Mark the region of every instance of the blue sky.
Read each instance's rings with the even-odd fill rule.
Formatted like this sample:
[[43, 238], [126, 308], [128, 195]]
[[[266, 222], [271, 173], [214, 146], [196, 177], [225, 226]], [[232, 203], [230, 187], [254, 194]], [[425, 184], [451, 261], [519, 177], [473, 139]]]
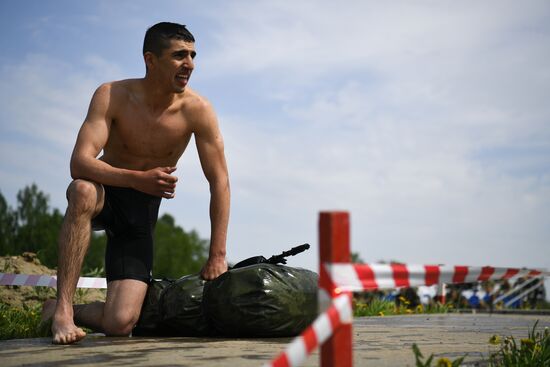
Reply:
[[[0, 3], [0, 46], [0, 190], [13, 206], [18, 189], [33, 182], [50, 195], [53, 207], [65, 209], [64, 191], [70, 180], [68, 167], [70, 154], [94, 89], [104, 81], [144, 76], [141, 46], [145, 28], [161, 20], [186, 23], [197, 39], [197, 58], [191, 86], [214, 104], [224, 136], [232, 186], [232, 209], [228, 243], [228, 259], [234, 262], [257, 254], [270, 255], [308, 241], [314, 249], [290, 261], [291, 265], [317, 269], [317, 213], [324, 209], [350, 210], [352, 222], [352, 248], [367, 262], [390, 259], [419, 264], [435, 263], [550, 268], [550, 61], [550, 3], [543, 1], [417, 1], [374, 2], [284, 1], [233, 2], [141, 1], [24, 1]], [[192, 144], [177, 165], [180, 179], [176, 200], [164, 201], [161, 209], [174, 215], [179, 225], [209, 236], [208, 191]]]

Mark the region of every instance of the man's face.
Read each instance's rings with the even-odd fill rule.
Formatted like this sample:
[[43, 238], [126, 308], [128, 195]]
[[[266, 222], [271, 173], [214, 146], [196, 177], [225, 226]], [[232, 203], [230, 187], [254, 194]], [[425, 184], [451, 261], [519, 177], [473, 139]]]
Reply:
[[171, 40], [170, 47], [164, 50], [161, 56], [157, 58], [156, 67], [154, 71], [160, 79], [165, 81], [170, 84], [175, 93], [179, 93], [183, 92], [188, 82], [194, 67], [193, 60], [196, 54], [195, 50], [195, 46], [193, 42], [188, 42], [181, 40]]

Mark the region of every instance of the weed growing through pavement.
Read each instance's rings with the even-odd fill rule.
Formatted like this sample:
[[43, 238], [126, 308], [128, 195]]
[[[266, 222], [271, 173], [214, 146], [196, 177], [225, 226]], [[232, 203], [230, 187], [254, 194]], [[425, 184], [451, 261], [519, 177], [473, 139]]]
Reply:
[[490, 367], [550, 367], [550, 332], [547, 326], [543, 331], [537, 331], [538, 319], [532, 328], [528, 333], [528, 337], [521, 339], [519, 343], [512, 337], [507, 337], [503, 340], [499, 337], [495, 335], [488, 342], [492, 344], [500, 345], [500, 349], [496, 352], [491, 354], [490, 361]]
[[[418, 346], [414, 343], [412, 347], [415, 358], [416, 367], [431, 367], [434, 357], [433, 353], [425, 360]], [[453, 361], [445, 357], [441, 357], [436, 362], [435, 367], [456, 367], [460, 366], [463, 361], [465, 357], [461, 357]]]

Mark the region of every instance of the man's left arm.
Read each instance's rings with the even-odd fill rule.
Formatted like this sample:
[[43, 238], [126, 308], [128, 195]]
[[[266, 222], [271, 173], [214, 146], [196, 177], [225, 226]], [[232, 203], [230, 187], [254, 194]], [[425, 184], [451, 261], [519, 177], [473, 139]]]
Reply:
[[224, 145], [222, 136], [220, 132], [216, 116], [210, 103], [204, 102], [198, 116], [197, 126], [195, 130], [195, 140], [201, 165], [210, 187], [210, 208], [211, 236], [208, 260], [201, 270], [201, 276], [208, 280], [214, 279], [227, 270], [226, 253], [226, 242], [230, 203], [230, 190], [228, 172], [224, 152]]

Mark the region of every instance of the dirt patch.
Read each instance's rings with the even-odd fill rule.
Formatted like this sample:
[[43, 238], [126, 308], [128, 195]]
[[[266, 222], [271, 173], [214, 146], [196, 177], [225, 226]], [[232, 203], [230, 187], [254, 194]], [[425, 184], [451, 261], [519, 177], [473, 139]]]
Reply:
[[[55, 298], [57, 289], [46, 287], [16, 286], [0, 286], [0, 302], [11, 306], [18, 307], [28, 306], [33, 307], [37, 305], [41, 305], [45, 299]], [[41, 264], [35, 253], [26, 252], [19, 256], [6, 256], [0, 257], [0, 272], [18, 274], [49, 275], [55, 275], [56, 271]], [[106, 290], [98, 289], [77, 289], [73, 301], [75, 304], [88, 303], [95, 301], [105, 301]]]

